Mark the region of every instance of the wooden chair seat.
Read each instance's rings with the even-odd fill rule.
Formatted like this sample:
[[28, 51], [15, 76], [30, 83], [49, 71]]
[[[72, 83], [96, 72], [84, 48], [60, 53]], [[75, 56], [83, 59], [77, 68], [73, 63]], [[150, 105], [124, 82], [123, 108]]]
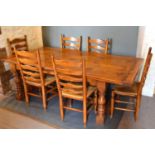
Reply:
[[132, 86], [115, 86], [113, 91], [118, 94], [120, 95], [129, 96], [129, 95], [132, 96], [137, 96], [138, 92], [139, 85], [140, 83], [139, 82], [135, 82]]
[[[78, 94], [74, 93], [74, 90], [70, 91], [72, 90], [64, 88], [62, 90], [62, 94], [64, 97], [78, 100], [83, 100], [83, 91], [80, 91], [82, 92]], [[87, 89], [87, 98], [91, 96], [93, 92], [97, 90], [96, 87], [89, 86]]]
[[[56, 80], [54, 76], [47, 76], [45, 79], [45, 86], [49, 85], [55, 82]], [[41, 87], [41, 83], [34, 82], [30, 81], [27, 81], [26, 83], [33, 86]]]
[[45, 86], [49, 85], [54, 82], [56, 81], [55, 76], [47, 76], [45, 79]]

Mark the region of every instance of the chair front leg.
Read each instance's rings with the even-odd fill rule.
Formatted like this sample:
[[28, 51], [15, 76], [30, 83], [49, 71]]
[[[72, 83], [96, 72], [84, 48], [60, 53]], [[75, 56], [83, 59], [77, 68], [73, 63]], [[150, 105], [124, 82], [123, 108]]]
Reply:
[[140, 107], [141, 97], [142, 96], [137, 96], [136, 101], [136, 109], [135, 107], [134, 117], [135, 121], [137, 121]]
[[97, 112], [97, 104], [98, 106], [97, 101], [98, 101], [97, 94], [97, 89], [94, 93], [94, 105], [95, 115]]
[[87, 119], [87, 100], [84, 100], [83, 103], [83, 121], [84, 127], [86, 127]]
[[26, 103], [29, 104], [29, 98], [28, 91], [28, 87], [24, 82], [24, 87], [25, 99]]

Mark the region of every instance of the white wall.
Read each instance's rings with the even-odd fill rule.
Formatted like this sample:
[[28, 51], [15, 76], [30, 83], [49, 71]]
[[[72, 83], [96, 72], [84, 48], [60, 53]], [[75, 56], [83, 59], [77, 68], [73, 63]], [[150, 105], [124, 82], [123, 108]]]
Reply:
[[41, 26], [1, 26], [1, 31], [2, 33], [0, 35], [0, 47], [6, 47], [8, 55], [9, 53], [9, 51], [7, 45], [7, 38], [14, 39], [12, 38], [23, 37], [25, 35], [27, 35], [28, 42], [29, 48], [30, 50], [38, 48], [43, 46], [42, 35], [42, 30]]
[[145, 32], [145, 28], [146, 27], [142, 26], [140, 27], [139, 28], [138, 38], [137, 47], [137, 57], [142, 57], [142, 51], [144, 39]]
[[122, 55], [126, 55], [135, 56], [136, 54], [137, 43], [138, 33], [138, 26], [43, 26], [43, 36], [44, 44], [45, 46], [58, 47], [60, 46], [60, 34], [64, 34], [67, 36], [73, 36], [77, 37], [81, 35], [82, 37], [82, 49], [84, 52], [87, 48], [87, 37], [89, 36], [93, 38], [98, 38], [103, 39], [107, 38], [112, 39], [112, 51], [111, 49], [112, 54]]
[[140, 57], [145, 59], [147, 55], [148, 49], [150, 47], [152, 47], [153, 58], [152, 59], [149, 71], [147, 77], [146, 82], [145, 80], [145, 85], [144, 85], [142, 94], [148, 96], [153, 96], [155, 87], [155, 55], [154, 57], [155, 53], [155, 27], [147, 26], [145, 27], [141, 27], [139, 28], [139, 32], [137, 48], [137, 57]]

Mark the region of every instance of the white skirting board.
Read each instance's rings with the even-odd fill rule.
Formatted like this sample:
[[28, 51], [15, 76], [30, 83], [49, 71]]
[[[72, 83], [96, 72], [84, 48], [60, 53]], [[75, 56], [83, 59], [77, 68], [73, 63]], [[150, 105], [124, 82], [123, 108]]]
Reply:
[[144, 88], [146, 89], [143, 89], [142, 94], [144, 96], [153, 97], [155, 93], [152, 93], [152, 90], [148, 88]]

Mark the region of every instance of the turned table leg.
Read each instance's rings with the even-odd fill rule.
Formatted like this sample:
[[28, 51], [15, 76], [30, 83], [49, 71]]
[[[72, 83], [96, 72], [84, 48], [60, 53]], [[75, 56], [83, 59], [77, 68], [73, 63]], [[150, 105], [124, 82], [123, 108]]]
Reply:
[[96, 118], [96, 124], [100, 125], [104, 124], [105, 114], [105, 106], [106, 102], [105, 95], [106, 87], [106, 83], [104, 82], [97, 82], [97, 88], [99, 93], [98, 100], [98, 106]]
[[16, 69], [16, 65], [12, 64], [10, 65], [11, 71], [13, 74], [14, 80], [15, 78], [16, 90], [16, 99], [18, 100], [22, 100], [24, 93], [22, 87], [22, 82], [19, 71]]

